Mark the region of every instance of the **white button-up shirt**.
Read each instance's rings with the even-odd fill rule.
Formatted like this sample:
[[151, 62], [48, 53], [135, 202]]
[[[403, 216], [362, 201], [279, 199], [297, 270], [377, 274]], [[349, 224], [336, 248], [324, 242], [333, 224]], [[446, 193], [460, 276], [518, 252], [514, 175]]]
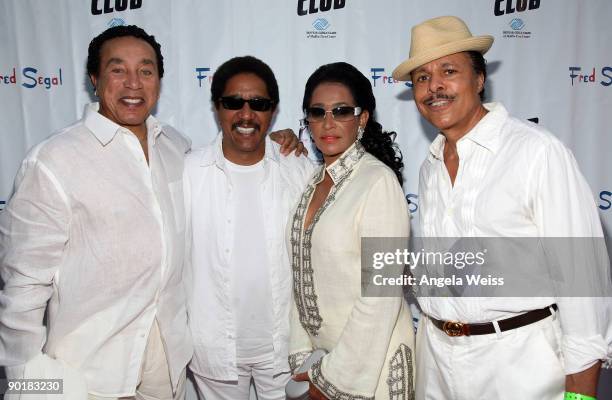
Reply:
[[[16, 178], [14, 192], [4, 211], [0, 215], [0, 267], [5, 286], [0, 295], [0, 364], [12, 366], [24, 364], [42, 351], [81, 371], [85, 376], [89, 393], [117, 397], [133, 395], [138, 382], [143, 355], [153, 320], [157, 318], [169, 365], [172, 382], [176, 385], [180, 374], [192, 355], [191, 337], [188, 331], [183, 277], [185, 221], [182, 180], [184, 154], [190, 147], [189, 141], [169, 127], [162, 127], [152, 116], [147, 119], [149, 166], [136, 135], [98, 113], [98, 104], [86, 106], [83, 119], [54, 135], [32, 149], [23, 162]], [[48, 304], [48, 322], [46, 330], [42, 319]]]
[[[231, 290], [233, 271], [229, 264], [233, 253], [241, 250], [234, 247], [234, 237], [236, 230], [241, 229], [241, 222], [232, 216], [236, 201], [222, 149], [222, 134], [220, 133], [214, 142], [203, 148], [192, 152], [185, 161], [186, 200], [188, 210], [191, 209], [192, 235], [192, 264], [190, 281], [193, 285], [189, 302], [189, 321], [194, 342], [194, 355], [190, 368], [198, 375], [221, 380], [236, 380], [238, 376], [236, 365], [236, 334]], [[274, 362], [275, 373], [288, 372], [289, 315], [292, 283], [290, 264], [284, 236], [285, 228], [290, 211], [297, 201], [308, 180], [314, 171], [314, 166], [306, 157], [280, 156], [279, 145], [266, 138], [262, 194], [263, 214], [267, 258], [270, 262], [269, 272], [274, 322], [273, 332]]]
[[[453, 186], [444, 163], [443, 153], [445, 138], [441, 133], [430, 146], [430, 154], [421, 166], [419, 191], [422, 235], [430, 237], [604, 237], [593, 195], [572, 154], [557, 138], [541, 127], [510, 117], [502, 104], [492, 103], [484, 105], [489, 111], [475, 127], [458, 141], [459, 167]], [[611, 302], [609, 298], [553, 298], [549, 297], [497, 298], [431, 298], [419, 298], [419, 303], [425, 313], [437, 319], [467, 322], [485, 322], [504, 318], [557, 303], [563, 332], [562, 346], [567, 374], [581, 371], [600, 359], [612, 356]]]

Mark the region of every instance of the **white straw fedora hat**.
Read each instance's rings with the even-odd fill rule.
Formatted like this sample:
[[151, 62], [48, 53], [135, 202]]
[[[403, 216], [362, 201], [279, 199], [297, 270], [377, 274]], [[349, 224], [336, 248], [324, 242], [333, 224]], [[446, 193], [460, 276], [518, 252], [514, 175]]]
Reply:
[[483, 54], [487, 52], [493, 43], [493, 37], [489, 35], [473, 36], [464, 21], [457, 17], [451, 16], [442, 16], [425, 21], [412, 28], [409, 58], [395, 68], [392, 74], [393, 78], [400, 81], [410, 81], [410, 72], [422, 65], [445, 56], [464, 51], [477, 51]]

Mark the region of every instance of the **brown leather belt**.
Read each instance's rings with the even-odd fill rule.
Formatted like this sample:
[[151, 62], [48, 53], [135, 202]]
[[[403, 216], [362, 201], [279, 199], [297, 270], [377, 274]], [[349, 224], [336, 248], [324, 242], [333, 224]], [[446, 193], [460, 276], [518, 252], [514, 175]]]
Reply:
[[[429, 317], [435, 326], [446, 333], [450, 337], [492, 334], [496, 332], [493, 322], [483, 323], [477, 323], [471, 324], [452, 321], [442, 321]], [[530, 311], [526, 313], [510, 318], [497, 321], [501, 332], [514, 329], [534, 323], [546, 318], [552, 314], [550, 308], [557, 312], [558, 307], [555, 303], [550, 306], [540, 309]]]

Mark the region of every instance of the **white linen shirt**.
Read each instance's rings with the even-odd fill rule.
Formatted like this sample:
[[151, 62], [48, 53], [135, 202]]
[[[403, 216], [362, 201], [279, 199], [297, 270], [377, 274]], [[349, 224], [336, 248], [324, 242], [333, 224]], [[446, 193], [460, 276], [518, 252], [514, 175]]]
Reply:
[[[5, 286], [0, 295], [0, 364], [19, 367], [43, 352], [84, 373], [89, 394], [117, 397], [134, 396], [147, 340], [154, 318], [157, 318], [168, 361], [172, 383], [176, 386], [180, 375], [193, 353], [188, 327], [183, 279], [185, 219], [182, 185], [183, 159], [191, 143], [170, 127], [163, 127], [151, 116], [147, 119], [149, 166], [136, 135], [98, 113], [98, 103], [86, 106], [83, 119], [59, 132], [33, 148], [25, 158], [15, 180], [14, 193], [0, 217], [0, 267]], [[46, 330], [42, 320], [48, 303], [48, 321]]]
[[[222, 149], [222, 132], [215, 141], [187, 156], [185, 164], [186, 201], [192, 227], [192, 263], [190, 281], [193, 286], [189, 300], [189, 321], [194, 343], [194, 356], [189, 367], [198, 375], [219, 380], [237, 380], [235, 327], [231, 290], [233, 271], [229, 263], [233, 252], [241, 250], [234, 247], [234, 236], [241, 223], [231, 216], [235, 207], [232, 186]], [[289, 214], [314, 170], [314, 166], [306, 157], [282, 156], [279, 151], [280, 146], [266, 137], [264, 161], [264, 179], [262, 184], [265, 240], [268, 259], [272, 302], [275, 325], [273, 330], [274, 364], [275, 373], [288, 372], [289, 315], [292, 283], [290, 264], [284, 237], [285, 228]]]
[[[540, 126], [511, 117], [501, 103], [484, 104], [489, 111], [475, 127], [458, 141], [459, 167], [453, 186], [443, 160], [445, 137], [440, 133], [430, 146], [430, 154], [421, 166], [419, 187], [421, 232], [424, 237], [604, 237], [592, 193], [571, 152], [554, 136]], [[567, 374], [580, 372], [600, 359], [612, 356], [611, 302], [609, 298], [553, 298], [549, 297], [495, 298], [445, 298], [423, 297], [418, 300], [424, 312], [437, 319], [475, 323], [501, 319], [557, 303], [563, 332], [562, 349]]]

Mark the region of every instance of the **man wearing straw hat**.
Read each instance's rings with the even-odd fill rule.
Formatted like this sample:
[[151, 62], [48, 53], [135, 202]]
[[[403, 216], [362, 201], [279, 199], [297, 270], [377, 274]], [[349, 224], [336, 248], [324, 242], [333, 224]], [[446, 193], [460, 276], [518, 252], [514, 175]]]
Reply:
[[[473, 36], [463, 21], [456, 17], [439, 17], [424, 22], [412, 28], [410, 57], [394, 70], [393, 77], [401, 81], [412, 80], [414, 100], [421, 115], [441, 132], [430, 146], [430, 152], [421, 168], [419, 185], [421, 234], [428, 237], [604, 237], [591, 191], [569, 150], [549, 132], [537, 126], [511, 117], [501, 103], [482, 104], [487, 65], [483, 57], [494, 41], [492, 36]], [[417, 343], [417, 399], [586, 399], [594, 399], [601, 360], [612, 356], [609, 299], [577, 297], [449, 298], [422, 297], [418, 299], [424, 314], [419, 327]]]

